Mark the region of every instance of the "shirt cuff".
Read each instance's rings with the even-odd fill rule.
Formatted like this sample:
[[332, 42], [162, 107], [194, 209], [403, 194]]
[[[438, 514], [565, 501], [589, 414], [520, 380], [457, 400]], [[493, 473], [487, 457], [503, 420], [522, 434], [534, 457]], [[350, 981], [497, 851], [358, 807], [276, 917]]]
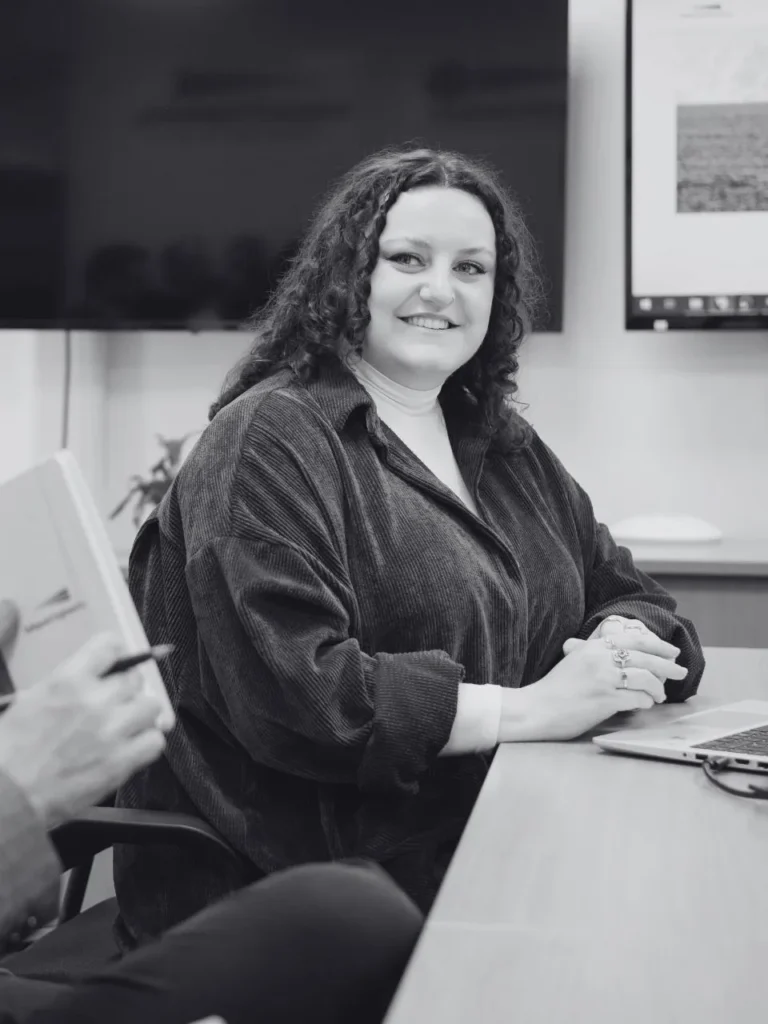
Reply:
[[0, 771], [0, 820], [2, 824], [0, 848], [0, 943], [10, 935], [12, 940], [23, 939], [56, 916], [59, 902], [61, 864], [44, 826], [22, 790], [4, 773]]
[[502, 686], [492, 684], [478, 685], [460, 682], [456, 718], [448, 742], [440, 752], [441, 756], [446, 756], [481, 752], [493, 749], [498, 743], [502, 705]]

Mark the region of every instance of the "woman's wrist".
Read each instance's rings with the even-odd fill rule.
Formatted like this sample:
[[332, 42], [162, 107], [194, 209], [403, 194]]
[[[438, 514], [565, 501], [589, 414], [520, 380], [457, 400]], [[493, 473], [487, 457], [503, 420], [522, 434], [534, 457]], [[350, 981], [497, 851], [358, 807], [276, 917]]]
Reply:
[[527, 742], [542, 739], [537, 733], [537, 723], [538, 719], [537, 708], [539, 695], [535, 683], [521, 688], [503, 688], [502, 693], [501, 713], [498, 739], [499, 743]]

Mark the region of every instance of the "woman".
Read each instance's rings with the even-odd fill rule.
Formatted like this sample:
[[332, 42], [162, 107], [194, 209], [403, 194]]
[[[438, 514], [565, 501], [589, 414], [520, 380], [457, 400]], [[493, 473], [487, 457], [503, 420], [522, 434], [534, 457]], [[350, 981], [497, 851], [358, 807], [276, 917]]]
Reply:
[[131, 587], [151, 642], [177, 644], [164, 674], [179, 718], [164, 758], [123, 787], [121, 804], [191, 811], [204, 817], [240, 852], [239, 864], [183, 863], [173, 851], [124, 849], [115, 861], [122, 944], [138, 944], [234, 888], [293, 863], [360, 856], [380, 863], [425, 912], [429, 909], [499, 743], [574, 738], [615, 713], [695, 694], [705, 663], [695, 631], [666, 592], [639, 570], [594, 517], [589, 498], [513, 405], [518, 352], [538, 294], [529, 239], [518, 208], [488, 169], [460, 155], [424, 150], [386, 150], [354, 168], [323, 203], [292, 264], [254, 325], [259, 339], [211, 409], [211, 422], [159, 509], [141, 530], [131, 557]]

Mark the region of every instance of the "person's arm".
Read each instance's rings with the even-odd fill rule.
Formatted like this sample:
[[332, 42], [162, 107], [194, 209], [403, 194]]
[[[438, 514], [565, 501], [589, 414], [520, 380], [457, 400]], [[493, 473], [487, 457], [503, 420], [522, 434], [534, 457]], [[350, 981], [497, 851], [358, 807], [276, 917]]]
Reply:
[[[323, 444], [323, 432], [314, 421], [300, 426], [316, 439], [316, 456], [309, 465], [291, 444], [291, 433], [279, 417], [272, 424], [269, 407], [263, 407], [241, 449], [234, 478], [214, 466], [198, 485], [208, 487], [219, 470], [223, 478], [215, 507], [230, 509], [226, 536], [206, 536], [205, 523], [189, 514], [188, 529], [206, 537], [198, 547], [186, 536], [186, 584], [202, 642], [202, 687], [231, 730], [258, 763], [319, 781], [351, 783], [366, 791], [415, 791], [434, 758], [491, 749], [496, 744], [500, 709], [499, 692], [464, 681], [464, 668], [441, 649], [369, 655], [361, 648], [360, 595], [355, 593], [347, 573], [343, 486], [336, 478], [336, 455]], [[139, 537], [131, 556], [132, 595], [145, 616], [153, 614], [153, 595], [165, 590], [167, 571], [149, 540]], [[279, 401], [273, 400], [271, 409], [279, 415]]]
[[354, 596], [327, 566], [292, 545], [227, 537], [210, 540], [187, 564], [186, 577], [205, 656], [201, 674], [204, 693], [255, 761], [280, 771], [321, 782], [353, 784], [365, 792], [417, 792], [420, 777], [449, 741], [454, 724], [464, 669], [441, 650], [420, 650], [408, 653], [367, 655], [353, 635], [351, 618]]
[[667, 680], [665, 686], [668, 701], [684, 701], [696, 693], [706, 665], [701, 645], [693, 623], [677, 613], [677, 604], [674, 598], [652, 578], [637, 568], [629, 550], [616, 544], [606, 526], [593, 520], [592, 558], [587, 583], [587, 601], [584, 622], [576, 638], [586, 639], [592, 636], [601, 623], [611, 614], [641, 621], [659, 637], [679, 648], [681, 652], [676, 661], [689, 669], [685, 681]]
[[20, 788], [0, 771], [0, 951], [5, 950], [10, 939], [23, 938], [56, 916], [58, 910], [60, 863], [42, 822]]
[[146, 694], [140, 675], [131, 672], [105, 679], [103, 674], [125, 650], [116, 637], [95, 636], [45, 680], [16, 694], [12, 703], [0, 717], [0, 943], [16, 942], [56, 915], [60, 864], [46, 833], [111, 792], [134, 772], [156, 758], [164, 748], [164, 738], [155, 725], [161, 707], [156, 697]]
[[[10, 939], [24, 938], [38, 927], [52, 919], [58, 911], [60, 863], [47, 834], [44, 823], [19, 786], [0, 769], [0, 953], [6, 949]], [[13, 688], [6, 670], [2, 651], [15, 637], [19, 622], [18, 610], [13, 602], [3, 599], [0, 603], [0, 694], [13, 693]]]
[[441, 757], [488, 751], [498, 745], [502, 711], [503, 691], [502, 686], [489, 684], [481, 686], [463, 682], [459, 686], [457, 710], [449, 740], [439, 753]]
[[574, 518], [574, 525], [581, 545], [585, 580], [585, 611], [582, 625], [575, 638], [585, 640], [592, 636], [603, 620], [614, 614], [641, 621], [659, 637], [681, 650], [677, 663], [689, 668], [685, 681], [667, 680], [665, 685], [668, 701], [684, 701], [696, 693], [705, 667], [703, 652], [693, 622], [677, 614], [677, 602], [664, 588], [635, 565], [630, 551], [615, 542], [607, 526], [596, 520], [590, 498], [547, 447], [543, 446], [567, 494]]

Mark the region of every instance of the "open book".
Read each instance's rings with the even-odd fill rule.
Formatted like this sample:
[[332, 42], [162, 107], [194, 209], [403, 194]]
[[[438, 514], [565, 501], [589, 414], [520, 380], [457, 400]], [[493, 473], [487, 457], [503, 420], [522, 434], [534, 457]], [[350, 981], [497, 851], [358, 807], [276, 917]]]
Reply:
[[[39, 464], [0, 485], [0, 598], [12, 601], [20, 613], [20, 624], [16, 637], [1, 653], [0, 689], [19, 691], [49, 677], [53, 671], [95, 634], [108, 631], [122, 639], [127, 655], [147, 650], [148, 641], [116, 559], [105, 526], [73, 454], [64, 449]], [[131, 671], [140, 673], [147, 689], [161, 699], [163, 709], [157, 724], [165, 730], [173, 725], [174, 714], [157, 665], [151, 659]]]

